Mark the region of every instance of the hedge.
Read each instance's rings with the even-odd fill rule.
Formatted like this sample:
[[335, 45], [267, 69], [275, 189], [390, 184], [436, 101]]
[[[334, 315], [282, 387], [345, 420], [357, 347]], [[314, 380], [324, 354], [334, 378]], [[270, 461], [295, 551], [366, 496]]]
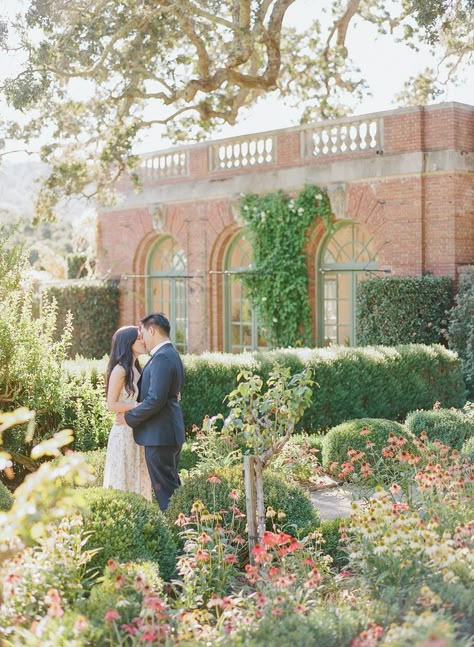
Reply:
[[446, 276], [435, 277], [430, 275], [414, 276], [369, 279], [361, 283], [358, 287], [356, 307], [357, 319], [357, 340], [359, 345], [373, 345], [378, 344], [390, 346], [407, 343], [417, 343], [430, 344], [443, 342], [447, 339], [448, 315], [453, 303], [453, 287], [451, 278]]
[[89, 565], [90, 569], [97, 569], [101, 574], [109, 558], [122, 562], [141, 560], [158, 562], [161, 577], [168, 581], [174, 574], [176, 562], [176, 548], [171, 531], [165, 518], [156, 505], [133, 493], [106, 488], [96, 487], [82, 490], [81, 495], [85, 500], [87, 511], [83, 514], [85, 531], [91, 531], [91, 536], [87, 544], [89, 550], [97, 548], [101, 549], [93, 558]]
[[461, 275], [460, 279], [458, 292], [455, 298], [455, 305], [450, 314], [449, 337], [449, 347], [457, 352], [461, 360], [464, 375], [469, 395], [474, 398], [474, 266], [465, 274]]
[[466, 440], [474, 436], [474, 418], [466, 415], [460, 411], [440, 408], [438, 409], [425, 411], [421, 410], [410, 413], [407, 417], [405, 424], [409, 431], [419, 437], [422, 431], [426, 432], [429, 441], [438, 440], [451, 447], [460, 450]]
[[72, 343], [68, 351], [70, 357], [81, 355], [87, 358], [100, 358], [110, 352], [112, 335], [119, 326], [119, 288], [115, 282], [79, 281], [66, 282], [56, 285], [52, 285], [44, 288], [42, 294], [49, 299], [54, 298], [57, 303], [58, 313], [57, 317], [58, 325], [58, 335], [69, 310], [72, 314], [74, 331]]
[[0, 511], [9, 511], [13, 504], [13, 497], [8, 489], [4, 484], [0, 482]]
[[437, 400], [445, 407], [462, 407], [465, 401], [465, 390], [460, 363], [456, 355], [442, 346], [406, 345], [393, 348], [383, 347], [355, 348], [336, 347], [325, 349], [296, 349], [237, 355], [210, 353], [200, 356], [184, 356], [186, 379], [182, 397], [182, 407], [188, 432], [194, 424], [201, 427], [204, 416], [227, 412], [225, 397], [235, 386], [238, 373], [245, 367], [266, 377], [276, 362], [291, 367], [294, 372], [301, 371], [306, 362], [313, 367], [315, 380], [319, 386], [314, 386], [314, 397], [298, 426], [298, 430], [313, 432], [328, 428], [346, 420], [365, 417], [403, 420], [408, 412], [417, 409], [430, 409]]

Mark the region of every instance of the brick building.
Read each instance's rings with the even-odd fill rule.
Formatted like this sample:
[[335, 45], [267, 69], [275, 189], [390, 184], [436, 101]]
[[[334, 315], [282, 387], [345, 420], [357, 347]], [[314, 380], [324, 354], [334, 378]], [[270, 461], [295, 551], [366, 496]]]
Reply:
[[262, 345], [256, 313], [252, 311], [236, 271], [243, 271], [251, 264], [251, 247], [238, 213], [241, 193], [262, 193], [280, 190], [296, 195], [305, 184], [314, 184], [328, 189], [336, 227], [330, 237], [321, 223], [315, 223], [307, 244], [309, 287], [313, 316], [315, 345], [334, 343], [355, 344], [355, 297], [358, 283], [368, 276], [419, 275], [426, 272], [456, 278], [462, 267], [474, 263], [474, 107], [457, 103], [444, 103], [438, 105], [395, 110], [170, 149], [145, 156], [140, 170], [144, 188], [138, 195], [123, 183], [118, 207], [100, 212], [98, 220], [98, 273], [121, 280], [121, 324], [136, 322], [146, 312], [158, 309], [167, 312], [172, 322], [174, 341], [182, 351], [197, 353], [207, 350], [237, 351]]

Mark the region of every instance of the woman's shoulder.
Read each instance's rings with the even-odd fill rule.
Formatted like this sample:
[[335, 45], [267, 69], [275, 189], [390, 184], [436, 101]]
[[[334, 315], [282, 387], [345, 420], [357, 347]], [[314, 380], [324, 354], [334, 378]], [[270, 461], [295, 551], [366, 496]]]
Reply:
[[116, 364], [112, 370], [110, 374], [110, 378], [111, 377], [113, 376], [117, 378], [120, 377], [124, 377], [126, 373], [125, 368], [120, 364]]

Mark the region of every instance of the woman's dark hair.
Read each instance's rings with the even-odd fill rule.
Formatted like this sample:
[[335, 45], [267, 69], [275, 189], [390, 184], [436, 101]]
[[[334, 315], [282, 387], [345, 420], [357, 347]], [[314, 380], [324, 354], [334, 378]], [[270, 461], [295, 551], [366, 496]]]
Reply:
[[109, 381], [111, 372], [117, 364], [121, 365], [125, 371], [125, 389], [128, 395], [132, 396], [134, 392], [133, 383], [133, 365], [141, 373], [141, 368], [137, 359], [134, 360], [132, 349], [133, 344], [136, 342], [138, 335], [138, 326], [125, 326], [118, 329], [113, 335], [109, 362], [107, 367], [106, 392], [108, 392]]

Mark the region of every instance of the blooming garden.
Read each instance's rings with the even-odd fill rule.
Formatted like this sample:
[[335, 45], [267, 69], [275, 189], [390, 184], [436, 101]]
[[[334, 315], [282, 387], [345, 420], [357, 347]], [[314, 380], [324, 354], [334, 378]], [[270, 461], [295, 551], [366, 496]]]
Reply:
[[[468, 401], [451, 407], [446, 396], [426, 407], [391, 419], [355, 416], [319, 433], [307, 433], [299, 426], [318, 393], [315, 383], [322, 377], [308, 366], [297, 372], [276, 363], [263, 377], [250, 370], [240, 371], [225, 401], [225, 414], [210, 410], [201, 425], [191, 428], [181, 462], [182, 487], [177, 490], [164, 514], [153, 504], [132, 493], [103, 489], [104, 440], [111, 421], [103, 404], [101, 371], [65, 376], [64, 352], [70, 328], [65, 321], [62, 339], [54, 342], [54, 304], [33, 322], [30, 297], [24, 287], [19, 258], [10, 258], [9, 272], [2, 272], [0, 335], [2, 401], [0, 405], [0, 466], [3, 476], [0, 494], [0, 639], [2, 645], [80, 646], [93, 645], [212, 645], [261, 646], [270, 644], [367, 647], [420, 645], [438, 647], [472, 644], [474, 632], [473, 471], [474, 447], [474, 407]], [[306, 490], [328, 475], [354, 493], [353, 514], [343, 519], [322, 521]], [[256, 511], [258, 534], [249, 541], [248, 497], [242, 467], [249, 454], [260, 460], [262, 505]]]

